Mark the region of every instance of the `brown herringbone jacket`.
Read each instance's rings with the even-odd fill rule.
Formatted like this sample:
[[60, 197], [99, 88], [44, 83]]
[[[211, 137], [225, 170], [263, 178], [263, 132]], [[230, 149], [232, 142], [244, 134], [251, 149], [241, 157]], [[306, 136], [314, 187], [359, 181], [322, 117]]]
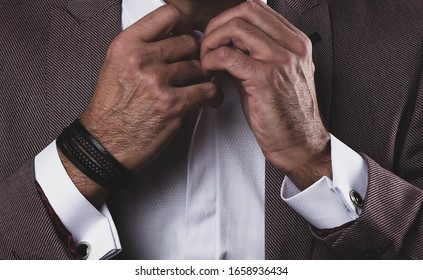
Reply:
[[[266, 257], [295, 259], [360, 258], [423, 258], [423, 220], [422, 216], [423, 184], [423, 1], [417, 0], [270, 0], [269, 5], [314, 39], [313, 54], [316, 70], [316, 83], [321, 114], [330, 132], [364, 156], [369, 166], [369, 185], [363, 213], [357, 221], [325, 237], [320, 236], [297, 214], [282, 202], [266, 195]], [[61, 130], [81, 114], [88, 103], [96, 83], [96, 78], [110, 43], [120, 31], [120, 0], [0, 0], [0, 259], [70, 259], [75, 257], [71, 237], [42, 199], [34, 175], [33, 157], [60, 134]]]

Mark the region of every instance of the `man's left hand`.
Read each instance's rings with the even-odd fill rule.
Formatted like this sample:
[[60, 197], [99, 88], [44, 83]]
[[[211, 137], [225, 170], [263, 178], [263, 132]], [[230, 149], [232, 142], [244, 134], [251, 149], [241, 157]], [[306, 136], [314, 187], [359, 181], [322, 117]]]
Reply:
[[330, 150], [330, 137], [321, 120], [316, 97], [314, 78], [314, 65], [312, 61], [312, 46], [309, 38], [280, 15], [259, 1], [245, 3], [226, 11], [212, 20], [207, 27], [201, 45], [201, 62], [204, 73], [209, 77], [216, 71], [226, 71], [235, 79], [241, 94], [240, 98], [245, 115], [264, 154], [265, 158], [287, 175], [297, 187], [303, 190], [324, 176], [332, 177]]

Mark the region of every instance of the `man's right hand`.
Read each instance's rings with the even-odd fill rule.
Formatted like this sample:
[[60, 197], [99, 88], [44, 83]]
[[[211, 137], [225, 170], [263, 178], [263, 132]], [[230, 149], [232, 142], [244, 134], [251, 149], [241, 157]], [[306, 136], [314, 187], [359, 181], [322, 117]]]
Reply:
[[[98, 79], [93, 98], [80, 120], [87, 129], [113, 156], [132, 172], [138, 171], [159, 155], [177, 132], [188, 112], [205, 105], [216, 106], [219, 102], [216, 86], [209, 82], [205, 82], [199, 60], [199, 45], [191, 35], [192, 31], [181, 13], [171, 5], [164, 5], [125, 30], [112, 42]], [[90, 182], [86, 177], [81, 181], [81, 174], [61, 155], [66, 169], [76, 171], [69, 173], [74, 182], [84, 195], [92, 202], [90, 195], [83, 186], [78, 186], [78, 182]], [[92, 204], [98, 205], [99, 200]]]
[[[86, 127], [125, 167], [134, 172], [143, 167], [161, 152], [176, 133], [188, 111], [196, 109], [201, 106], [212, 104], [216, 96], [216, 88], [211, 82], [204, 82], [202, 71], [198, 58], [199, 54], [199, 46], [195, 39], [189, 35], [191, 30], [186, 28], [184, 18], [177, 9], [170, 5], [166, 5], [153, 12], [131, 26], [117, 37], [112, 43], [100, 74], [95, 92], [91, 102], [82, 117], [82, 122]], [[182, 30], [186, 35], [172, 36], [176, 29]]]

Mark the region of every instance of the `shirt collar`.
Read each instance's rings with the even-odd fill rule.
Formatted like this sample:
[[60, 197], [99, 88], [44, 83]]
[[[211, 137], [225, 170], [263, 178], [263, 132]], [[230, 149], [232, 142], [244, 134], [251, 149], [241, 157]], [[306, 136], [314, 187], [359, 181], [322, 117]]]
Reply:
[[[122, 29], [125, 29], [149, 13], [166, 3], [162, 0], [122, 0]], [[266, 3], [267, 3], [267, 0], [261, 0]]]
[[122, 29], [125, 29], [143, 17], [161, 6], [165, 4], [165, 2], [161, 0], [122, 0]]

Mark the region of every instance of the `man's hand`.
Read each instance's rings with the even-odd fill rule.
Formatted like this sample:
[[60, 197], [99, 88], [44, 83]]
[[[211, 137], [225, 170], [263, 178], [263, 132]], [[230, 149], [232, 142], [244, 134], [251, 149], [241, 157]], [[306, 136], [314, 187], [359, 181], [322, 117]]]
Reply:
[[215, 71], [225, 70], [234, 77], [241, 93], [241, 101], [245, 115], [266, 158], [283, 172], [301, 189], [305, 189], [324, 175], [331, 177], [330, 138], [320, 119], [316, 97], [314, 79], [314, 65], [312, 61], [312, 46], [308, 37], [292, 25], [284, 18], [259, 1], [244, 3], [223, 13], [211, 21], [206, 29], [201, 46], [201, 60], [203, 70], [208, 77]]
[[[165, 5], [134, 24], [120, 34], [111, 44], [104, 64], [100, 73], [94, 95], [88, 107], [81, 117], [81, 121], [84, 125], [111, 154], [127, 168], [134, 173], [149, 163], [163, 150], [177, 132], [188, 112], [206, 105], [216, 105], [219, 101], [217, 97], [217, 88], [211, 83], [205, 81], [198, 57], [199, 53], [199, 45], [191, 35], [192, 29], [187, 28], [187, 22], [177, 9], [170, 5]], [[68, 163], [66, 159], [64, 161], [66, 169], [75, 171], [74, 182], [80, 182], [82, 186], [91, 180], [84, 178], [81, 182], [81, 173]], [[76, 184], [81, 191], [86, 197], [94, 197], [92, 188], [88, 189]], [[103, 196], [92, 204], [99, 205], [98, 200], [102, 200]]]
[[160, 8], [133, 25], [123, 32], [113, 41], [99, 77], [97, 86], [93, 99], [82, 117], [82, 122], [89, 130], [124, 166], [135, 172], [144, 166], [160, 153], [176, 133], [188, 112], [201, 106], [213, 104], [216, 94], [216, 87], [211, 83], [205, 83], [198, 58], [199, 48], [198, 44], [191, 35], [170, 36], [171, 33], [184, 24], [183, 17], [172, 5], [167, 5]]

